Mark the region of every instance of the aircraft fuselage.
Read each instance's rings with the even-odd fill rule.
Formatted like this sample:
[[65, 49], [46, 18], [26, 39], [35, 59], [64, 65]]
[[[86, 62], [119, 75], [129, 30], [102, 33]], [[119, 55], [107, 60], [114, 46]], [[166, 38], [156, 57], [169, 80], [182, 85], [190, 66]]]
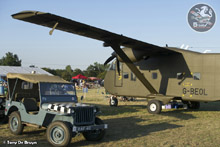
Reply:
[[[216, 101], [220, 100], [220, 54], [205, 54], [182, 50], [177, 49], [180, 54], [171, 54], [163, 55], [163, 54], [152, 56], [146, 60], [142, 60], [135, 63], [138, 69], [143, 73], [146, 78], [159, 93], [166, 96], [177, 97], [182, 98], [182, 100], [191, 101]], [[147, 97], [151, 94], [135, 76], [127, 66], [123, 63], [121, 63], [121, 70], [119, 75], [116, 69], [117, 67], [113, 64], [107, 73], [105, 79], [105, 87], [107, 91], [114, 95], [120, 96], [143, 97]]]

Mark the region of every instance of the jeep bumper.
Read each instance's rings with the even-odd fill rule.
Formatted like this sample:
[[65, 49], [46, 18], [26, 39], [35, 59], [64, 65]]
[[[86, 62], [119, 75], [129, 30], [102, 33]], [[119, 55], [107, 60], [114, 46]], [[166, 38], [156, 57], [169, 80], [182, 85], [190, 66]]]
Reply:
[[83, 126], [73, 126], [72, 132], [82, 132], [94, 130], [105, 129], [109, 128], [108, 127], [108, 125], [107, 124], [103, 124], [101, 125], [97, 125]]

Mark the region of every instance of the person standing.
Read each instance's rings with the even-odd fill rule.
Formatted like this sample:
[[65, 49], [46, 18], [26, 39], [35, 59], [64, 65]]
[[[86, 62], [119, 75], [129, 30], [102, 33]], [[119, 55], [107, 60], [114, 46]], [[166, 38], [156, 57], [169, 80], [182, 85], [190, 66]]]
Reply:
[[83, 89], [83, 97], [86, 98], [86, 93], [88, 93], [88, 88], [86, 84], [84, 84]]

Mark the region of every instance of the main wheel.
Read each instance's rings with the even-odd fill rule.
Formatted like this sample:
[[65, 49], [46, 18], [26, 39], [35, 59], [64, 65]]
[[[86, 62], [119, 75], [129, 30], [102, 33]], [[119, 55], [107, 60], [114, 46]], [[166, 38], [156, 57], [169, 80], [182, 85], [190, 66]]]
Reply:
[[9, 126], [10, 132], [16, 135], [18, 135], [22, 134], [24, 126], [21, 121], [20, 114], [18, 111], [13, 111], [15, 112], [12, 112], [9, 118]]
[[200, 107], [200, 102], [189, 101], [187, 105], [189, 109], [199, 109]]
[[47, 138], [48, 142], [54, 146], [67, 146], [70, 142], [72, 137], [72, 133], [68, 124], [64, 122], [58, 121], [54, 121], [56, 122], [52, 122], [48, 127], [46, 131]]
[[112, 99], [111, 97], [109, 102], [110, 106], [116, 106], [117, 108], [118, 104], [118, 99], [116, 97], [112, 97]]
[[150, 114], [159, 114], [161, 112], [162, 106], [161, 102], [157, 100], [152, 100], [148, 102], [147, 109]]
[[[84, 136], [86, 140], [91, 141], [98, 141], [102, 139], [104, 137], [105, 133], [105, 129], [97, 129], [99, 130], [86, 131], [88, 132], [83, 132], [83, 136]], [[100, 119], [96, 117], [95, 120], [95, 124], [98, 125], [104, 124], [104, 122]]]

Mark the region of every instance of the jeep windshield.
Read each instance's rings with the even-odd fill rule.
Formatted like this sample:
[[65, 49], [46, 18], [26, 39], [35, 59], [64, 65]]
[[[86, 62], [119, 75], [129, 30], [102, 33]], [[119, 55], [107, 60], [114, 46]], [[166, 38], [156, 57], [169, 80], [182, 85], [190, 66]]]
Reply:
[[76, 91], [74, 85], [70, 83], [40, 83], [40, 90], [42, 101], [42, 103], [49, 102], [77, 102], [76, 93]]

